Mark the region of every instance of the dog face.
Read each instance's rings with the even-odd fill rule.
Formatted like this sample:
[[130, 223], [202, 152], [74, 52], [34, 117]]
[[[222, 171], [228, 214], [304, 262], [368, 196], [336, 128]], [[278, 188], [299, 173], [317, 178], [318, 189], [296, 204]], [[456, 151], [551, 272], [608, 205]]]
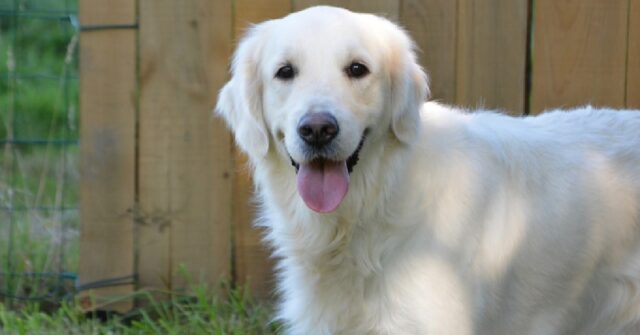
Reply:
[[426, 77], [415, 61], [412, 43], [403, 31], [389, 21], [372, 15], [358, 14], [332, 7], [315, 7], [288, 16], [282, 19], [264, 22], [253, 27], [240, 43], [233, 60], [232, 78], [221, 91], [217, 109], [234, 131], [237, 143], [256, 161], [267, 158], [271, 150], [280, 159], [292, 162], [297, 173], [298, 191], [307, 205], [317, 212], [331, 212], [337, 208], [348, 190], [349, 175], [355, 168], [362, 145], [373, 145], [367, 138], [385, 138], [390, 131], [401, 142], [410, 145], [416, 138], [419, 122], [419, 109], [427, 94]]

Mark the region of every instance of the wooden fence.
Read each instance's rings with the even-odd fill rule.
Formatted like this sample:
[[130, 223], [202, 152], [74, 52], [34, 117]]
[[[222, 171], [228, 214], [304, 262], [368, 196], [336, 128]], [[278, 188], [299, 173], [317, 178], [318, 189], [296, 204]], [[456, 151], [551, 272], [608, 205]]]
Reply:
[[[433, 97], [447, 103], [505, 109], [514, 114], [537, 113], [548, 107], [566, 107], [590, 103], [618, 107], [640, 107], [640, 0], [345, 0], [321, 1], [308, 0], [236, 1], [204, 0], [80, 0], [81, 42], [81, 85], [82, 223], [80, 273], [81, 284], [98, 283], [92, 292], [99, 297], [125, 296], [141, 288], [173, 289], [185, 286], [186, 280], [180, 269], [188, 269], [191, 280], [215, 283], [222, 277], [250, 286], [260, 297], [267, 297], [271, 286], [271, 262], [259, 240], [260, 233], [251, 227], [253, 208], [249, 203], [251, 186], [242, 155], [235, 150], [230, 134], [220, 119], [211, 118], [218, 90], [228, 78], [228, 61], [237, 40], [249, 22], [258, 22], [322, 3], [381, 14], [405, 26], [421, 48], [420, 60], [430, 74]], [[124, 311], [132, 306], [130, 299], [107, 307]]]

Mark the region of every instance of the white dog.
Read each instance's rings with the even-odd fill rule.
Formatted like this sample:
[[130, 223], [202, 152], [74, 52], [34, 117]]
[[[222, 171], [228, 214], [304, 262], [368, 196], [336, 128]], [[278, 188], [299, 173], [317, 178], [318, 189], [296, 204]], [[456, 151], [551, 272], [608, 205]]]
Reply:
[[316, 7], [254, 26], [240, 44], [233, 60], [232, 77], [220, 94], [217, 110], [234, 131], [237, 144], [250, 155], [262, 213], [259, 224], [267, 228], [267, 238], [279, 259], [279, 289], [283, 298], [278, 314], [291, 334], [640, 334], [640, 111], [599, 110], [587, 107], [568, 112], [554, 111], [535, 117], [514, 118], [487, 111], [468, 112], [430, 102], [424, 103], [428, 89], [425, 74], [416, 63], [412, 42], [402, 30], [384, 18], [330, 7]]

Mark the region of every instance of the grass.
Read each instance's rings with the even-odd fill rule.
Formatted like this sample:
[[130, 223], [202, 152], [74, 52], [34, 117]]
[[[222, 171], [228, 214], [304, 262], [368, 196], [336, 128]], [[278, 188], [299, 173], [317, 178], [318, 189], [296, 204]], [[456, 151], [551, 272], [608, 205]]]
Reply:
[[0, 139], [10, 138], [23, 139], [62, 139], [77, 138], [78, 134], [77, 120], [78, 82], [78, 61], [77, 34], [68, 21], [35, 19], [27, 17], [0, 17], [0, 24]]
[[[78, 115], [78, 35], [68, 20], [51, 18], [65, 16], [77, 9], [77, 0], [12, 0], [0, 2], [0, 80], [0, 334], [277, 334], [279, 328], [270, 322], [270, 312], [267, 307], [252, 300], [249, 293], [241, 288], [211, 288], [198, 284], [183, 292], [162, 292], [169, 300], [156, 301], [151, 293], [136, 293], [130, 297], [145, 306], [125, 315], [117, 315], [106, 318], [102, 315], [87, 315], [74, 300], [76, 272], [78, 267], [80, 219], [78, 210], [79, 164], [77, 145], [62, 146], [51, 143], [57, 140], [75, 140], [79, 138]], [[17, 9], [21, 15], [5, 15]], [[17, 140], [29, 143], [12, 144]]]
[[281, 332], [277, 324], [270, 322], [269, 310], [251, 300], [250, 295], [242, 289], [223, 289], [225, 293], [221, 297], [206, 286], [200, 285], [192, 288], [189, 294], [172, 293], [170, 300], [162, 302], [154, 301], [151, 294], [140, 294], [139, 299], [146, 299], [148, 305], [127, 315], [113, 316], [104, 320], [84, 313], [74, 304], [64, 304], [53, 313], [43, 312], [35, 303], [19, 311], [9, 310], [0, 305], [0, 333], [5, 334], [155, 334], [275, 334]]

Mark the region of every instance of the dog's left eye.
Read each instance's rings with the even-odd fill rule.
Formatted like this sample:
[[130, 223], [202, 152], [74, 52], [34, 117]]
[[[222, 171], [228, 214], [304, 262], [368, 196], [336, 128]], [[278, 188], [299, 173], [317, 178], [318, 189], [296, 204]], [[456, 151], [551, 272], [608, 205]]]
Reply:
[[358, 79], [363, 77], [370, 73], [369, 69], [363, 64], [358, 62], [352, 62], [345, 70], [346, 74], [351, 78], [353, 78]]
[[279, 68], [275, 75], [275, 77], [281, 80], [287, 81], [292, 79], [295, 77], [296, 73], [295, 69], [291, 64], [287, 64]]

